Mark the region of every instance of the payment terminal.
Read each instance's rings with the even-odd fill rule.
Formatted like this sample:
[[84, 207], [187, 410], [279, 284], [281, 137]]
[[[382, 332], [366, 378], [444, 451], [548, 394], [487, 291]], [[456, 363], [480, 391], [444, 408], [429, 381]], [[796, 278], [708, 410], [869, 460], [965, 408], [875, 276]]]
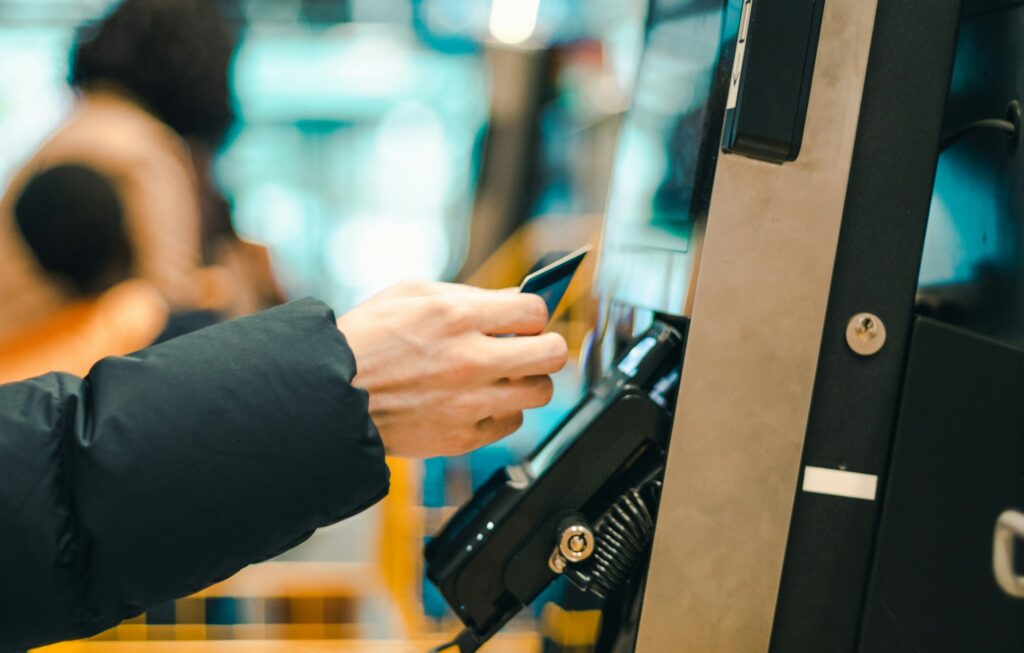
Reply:
[[678, 382], [686, 329], [685, 320], [665, 318], [656, 321], [626, 349], [614, 367], [590, 390], [557, 428], [522, 463], [496, 471], [428, 544], [425, 551], [426, 573], [467, 628], [451, 646], [465, 653], [476, 650], [561, 574], [582, 590], [605, 599], [627, 580], [645, 554], [653, 533], [656, 504]]

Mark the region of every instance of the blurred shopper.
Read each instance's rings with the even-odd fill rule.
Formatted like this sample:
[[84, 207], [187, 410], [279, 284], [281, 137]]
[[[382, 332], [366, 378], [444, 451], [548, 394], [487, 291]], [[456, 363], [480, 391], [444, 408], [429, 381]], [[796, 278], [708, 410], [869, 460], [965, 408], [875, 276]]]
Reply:
[[188, 595], [301, 542], [315, 529], [351, 516], [378, 501], [389, 489], [384, 455], [423, 457], [463, 453], [512, 433], [522, 422], [522, 410], [547, 404], [553, 394], [550, 375], [566, 364], [567, 346], [559, 334], [541, 334], [548, 317], [540, 297], [444, 284], [412, 284], [388, 290], [338, 319], [320, 302], [305, 300], [198, 331], [127, 357], [105, 358], [85, 378], [55, 373], [0, 388], [0, 652], [95, 634], [167, 600]]
[[13, 211], [15, 222], [25, 243], [32, 252], [39, 266], [70, 296], [85, 296], [101, 292], [128, 278], [132, 272], [134, 256], [124, 221], [124, 212], [116, 189], [105, 177], [89, 167], [78, 165], [56, 165], [35, 175], [19, 193]]
[[[198, 183], [186, 139], [218, 143], [235, 120], [227, 73], [237, 42], [210, 0], [125, 0], [100, 22], [82, 27], [72, 49], [70, 81], [78, 95], [74, 112], [15, 176], [0, 203], [0, 338], [54, 313], [78, 294], [103, 292], [117, 277], [134, 276], [149, 281], [164, 298], [174, 314], [208, 307], [211, 285], [201, 266], [201, 213]], [[91, 232], [87, 224], [70, 224], [83, 216], [108, 210], [109, 193], [82, 194], [83, 204], [76, 212], [54, 217], [23, 214], [15, 219], [16, 208], [32, 184], [44, 184], [47, 194], [75, 193], [73, 184], [94, 183], [111, 187], [118, 203], [129, 251], [93, 246], [110, 234]], [[79, 264], [117, 272], [82, 288], [51, 269], [46, 262], [82, 245]], [[64, 165], [92, 172], [92, 182], [84, 176], [46, 175]], [[66, 230], [57, 232], [34, 225], [36, 218], [63, 224]], [[85, 259], [113, 255], [110, 261]], [[32, 233], [47, 233], [46, 238], [33, 238]]]
[[136, 351], [152, 343], [167, 326], [167, 304], [151, 284], [140, 280], [128, 281], [132, 274], [134, 256], [125, 225], [123, 208], [113, 185], [91, 168], [74, 165], [57, 165], [34, 176], [22, 191], [14, 207], [14, 221], [28, 250], [32, 251], [38, 266], [60, 290], [65, 305], [44, 319], [27, 321], [19, 330], [0, 339], [0, 383], [24, 379], [57, 369], [83, 375], [102, 356]]

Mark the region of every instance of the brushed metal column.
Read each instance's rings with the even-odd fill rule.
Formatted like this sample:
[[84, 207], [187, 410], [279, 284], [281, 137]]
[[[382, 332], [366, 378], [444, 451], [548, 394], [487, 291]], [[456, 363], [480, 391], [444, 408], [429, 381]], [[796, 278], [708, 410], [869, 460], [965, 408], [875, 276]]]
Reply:
[[639, 634], [637, 653], [764, 653], [768, 649], [821, 339], [877, 4], [877, 0], [830, 0], [826, 1], [802, 149], [797, 161], [779, 166], [730, 155], [719, 157], [697, 284], [679, 400]]

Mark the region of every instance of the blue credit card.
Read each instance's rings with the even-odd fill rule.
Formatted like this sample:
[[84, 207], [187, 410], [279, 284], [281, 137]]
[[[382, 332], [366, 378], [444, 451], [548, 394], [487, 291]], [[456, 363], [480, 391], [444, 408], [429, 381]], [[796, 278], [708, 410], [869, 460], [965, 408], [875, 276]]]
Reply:
[[592, 248], [585, 246], [526, 276], [520, 286], [520, 292], [536, 294], [543, 298], [547, 306], [549, 315], [554, 315], [555, 310], [566, 292], [580, 264]]

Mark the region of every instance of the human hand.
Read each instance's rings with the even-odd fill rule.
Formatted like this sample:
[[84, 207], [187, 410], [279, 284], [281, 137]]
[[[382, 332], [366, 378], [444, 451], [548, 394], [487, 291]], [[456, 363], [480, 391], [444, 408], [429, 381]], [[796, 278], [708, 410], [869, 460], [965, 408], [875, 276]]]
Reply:
[[[462, 454], [504, 437], [522, 425], [522, 410], [547, 405], [554, 389], [549, 375], [564, 367], [568, 354], [566, 342], [558, 333], [540, 334], [548, 321], [547, 307], [539, 296], [439, 283], [404, 283], [382, 292], [339, 318], [337, 323], [354, 353], [358, 371], [353, 384], [368, 391], [370, 414], [390, 455], [421, 458]], [[495, 334], [516, 334], [516, 338], [497, 338]]]

